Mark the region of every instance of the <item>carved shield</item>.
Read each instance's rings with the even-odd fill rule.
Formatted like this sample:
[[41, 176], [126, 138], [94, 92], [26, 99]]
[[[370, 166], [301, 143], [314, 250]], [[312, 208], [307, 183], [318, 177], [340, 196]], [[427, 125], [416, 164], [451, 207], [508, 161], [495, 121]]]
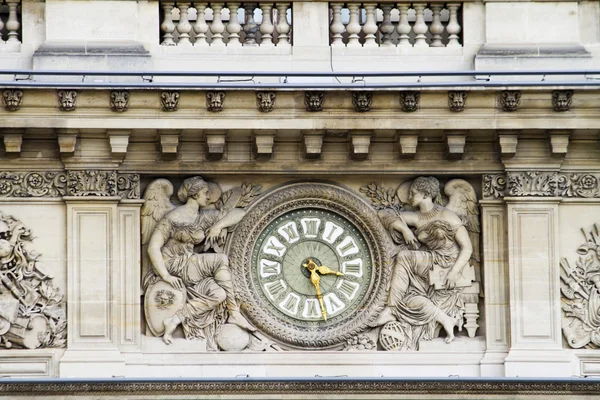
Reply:
[[145, 314], [148, 326], [152, 333], [156, 336], [161, 336], [164, 332], [164, 327], [163, 322], [165, 318], [170, 318], [185, 304], [186, 296], [185, 288], [182, 292], [174, 288], [169, 284], [161, 280], [155, 283], [150, 285], [146, 291], [144, 304]]

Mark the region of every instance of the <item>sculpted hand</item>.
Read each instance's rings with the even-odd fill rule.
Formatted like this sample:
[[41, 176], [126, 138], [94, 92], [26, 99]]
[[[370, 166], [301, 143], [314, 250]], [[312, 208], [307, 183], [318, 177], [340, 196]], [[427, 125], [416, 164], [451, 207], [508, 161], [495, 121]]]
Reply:
[[405, 241], [410, 249], [414, 249], [412, 250], [418, 249], [420, 244], [418, 240], [412, 232], [412, 231], [408, 230], [402, 233]]
[[459, 277], [459, 274], [451, 270], [447, 275], [446, 277], [445, 284], [446, 289], [454, 289], [456, 286], [457, 281]]
[[183, 281], [179, 278], [171, 275], [166, 276], [168, 277], [163, 277], [163, 280], [174, 288], [178, 290], [183, 291], [184, 287]]
[[214, 247], [221, 235], [222, 230], [219, 226], [218, 228], [216, 225], [209, 229], [206, 235], [204, 245], [204, 251]]

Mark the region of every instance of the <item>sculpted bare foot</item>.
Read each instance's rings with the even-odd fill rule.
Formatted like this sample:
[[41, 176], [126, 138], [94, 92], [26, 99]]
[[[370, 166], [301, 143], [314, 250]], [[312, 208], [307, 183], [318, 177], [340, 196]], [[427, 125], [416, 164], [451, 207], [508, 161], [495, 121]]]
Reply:
[[165, 329], [165, 331], [162, 338], [163, 342], [168, 345], [172, 343], [172, 336], [174, 332], [177, 327], [179, 322], [178, 318], [174, 317], [170, 317], [172, 318], [166, 318], [163, 320], [163, 324]]
[[242, 314], [238, 311], [230, 311], [229, 314], [228, 322], [236, 325], [243, 329], [254, 332], [256, 328], [252, 326]]
[[455, 327], [459, 320], [458, 318], [454, 318], [447, 316], [447, 318], [444, 318], [444, 321], [442, 321], [442, 325], [446, 333], [446, 338], [444, 342], [449, 343], [453, 341], [455, 337], [453, 332]]

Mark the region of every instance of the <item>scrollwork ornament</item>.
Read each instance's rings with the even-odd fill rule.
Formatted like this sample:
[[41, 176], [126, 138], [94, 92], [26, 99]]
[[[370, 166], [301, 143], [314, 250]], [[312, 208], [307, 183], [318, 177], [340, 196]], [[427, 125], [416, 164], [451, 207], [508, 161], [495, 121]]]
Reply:
[[451, 111], [456, 112], [463, 112], [466, 106], [467, 92], [465, 91], [448, 91], [448, 104]]
[[18, 172], [13, 173], [9, 172], [2, 172], [0, 175], [0, 197], [60, 197], [66, 194], [66, 174], [62, 172], [30, 172], [26, 173]]
[[111, 91], [110, 98], [110, 105], [112, 110], [116, 112], [123, 112], [128, 110], [129, 105], [129, 101], [130, 95], [128, 91]]
[[180, 94], [178, 91], [163, 91], [161, 94], [161, 101], [162, 109], [167, 112], [172, 112], [178, 110], [178, 105]]
[[113, 196], [117, 196], [117, 171], [91, 170], [69, 170], [67, 176], [67, 194], [70, 196], [97, 196], [102, 197]]
[[564, 197], [576, 197], [591, 198], [600, 197], [600, 178], [596, 175], [588, 173], [572, 173], [570, 174], [560, 174], [558, 177], [558, 195]]
[[206, 93], [206, 106], [208, 111], [214, 112], [218, 112], [222, 111], [224, 106], [225, 92], [223, 91], [210, 91]]
[[117, 179], [117, 186], [118, 194], [121, 198], [126, 199], [140, 199], [140, 174], [118, 174]]
[[357, 91], [352, 93], [353, 99], [353, 106], [357, 112], [365, 112], [369, 111], [372, 103], [372, 92], [368, 91]]
[[483, 194], [484, 198], [501, 198], [505, 196], [507, 183], [505, 174], [485, 174], [483, 177]]
[[419, 106], [420, 96], [420, 92], [416, 91], [401, 91], [400, 94], [400, 106], [404, 112], [416, 112]]
[[16, 89], [6, 89], [3, 93], [3, 102], [6, 110], [11, 111], [18, 111], [21, 105], [22, 100], [23, 96], [23, 91]]
[[76, 109], [76, 105], [77, 91], [75, 90], [60, 90], [57, 92], [59, 101], [59, 106], [62, 111], [73, 111]]
[[273, 111], [275, 105], [276, 95], [272, 90], [268, 92], [257, 92], [256, 94], [257, 104], [259, 111], [264, 112], [269, 112]]
[[323, 91], [306, 91], [305, 94], [305, 106], [307, 111], [312, 112], [316, 112], [323, 111], [324, 101], [325, 95]]
[[557, 195], [558, 174], [556, 172], [534, 171], [525, 171], [523, 172], [508, 172], [508, 187], [507, 191], [508, 195], [516, 197], [521, 196], [532, 196], [549, 197]]

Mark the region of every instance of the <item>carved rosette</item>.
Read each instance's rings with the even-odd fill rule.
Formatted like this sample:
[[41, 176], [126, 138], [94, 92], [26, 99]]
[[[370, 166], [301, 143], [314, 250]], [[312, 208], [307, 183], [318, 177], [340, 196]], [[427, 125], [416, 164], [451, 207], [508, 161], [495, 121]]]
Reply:
[[66, 194], [66, 182], [67, 180], [65, 172], [0, 172], [0, 197], [60, 197]]
[[324, 99], [325, 95], [323, 91], [306, 91], [305, 94], [305, 106], [307, 111], [312, 112], [318, 112], [323, 110], [324, 103]]
[[69, 170], [67, 176], [67, 196], [97, 196], [101, 197], [114, 196], [118, 196], [117, 187], [117, 171], [89, 170]]
[[3, 103], [6, 110], [11, 111], [18, 111], [21, 105], [22, 100], [23, 96], [23, 91], [19, 90], [7, 89], [3, 91]]
[[401, 91], [400, 94], [400, 106], [404, 112], [414, 112], [418, 110], [420, 97], [420, 92], [416, 91]]
[[[393, 247], [387, 232], [380, 222], [376, 212], [365, 202], [353, 192], [331, 184], [317, 183], [296, 183], [273, 190], [270, 194], [249, 206], [246, 216], [237, 226], [228, 245], [228, 251], [236, 292], [245, 313], [258, 329], [268, 334], [274, 339], [293, 347], [297, 346], [306, 349], [316, 349], [345, 343], [360, 334], [373, 324], [384, 307], [391, 276], [392, 262], [389, 252]], [[353, 222], [366, 239], [371, 253], [373, 269], [372, 282], [362, 304], [352, 318], [345, 319], [325, 330], [303, 328], [275, 317], [252, 283], [254, 273], [251, 260], [252, 250], [259, 235], [276, 217], [300, 208], [315, 208], [334, 212]]]
[[549, 197], [582, 198], [600, 198], [600, 174], [594, 173], [562, 173], [543, 171], [526, 171], [524, 172], [510, 172], [506, 174], [487, 174], [483, 176], [483, 194], [484, 198], [502, 198], [508, 196], [513, 197], [526, 196]]
[[357, 112], [365, 112], [369, 111], [372, 103], [372, 92], [366, 91], [362, 91], [358, 92], [352, 92], [353, 100], [353, 106]]
[[118, 194], [121, 198], [126, 199], [140, 199], [140, 174], [118, 174], [117, 179], [117, 188]]
[[76, 105], [77, 91], [75, 90], [60, 90], [57, 92], [59, 101], [59, 106], [62, 111], [73, 111], [76, 109]]
[[180, 94], [178, 91], [163, 91], [161, 94], [161, 103], [163, 111], [172, 112], [178, 110], [178, 105]]
[[600, 197], [600, 175], [587, 173], [573, 173], [569, 174], [559, 174], [558, 179], [558, 195], [564, 197], [574, 197], [591, 198]]

